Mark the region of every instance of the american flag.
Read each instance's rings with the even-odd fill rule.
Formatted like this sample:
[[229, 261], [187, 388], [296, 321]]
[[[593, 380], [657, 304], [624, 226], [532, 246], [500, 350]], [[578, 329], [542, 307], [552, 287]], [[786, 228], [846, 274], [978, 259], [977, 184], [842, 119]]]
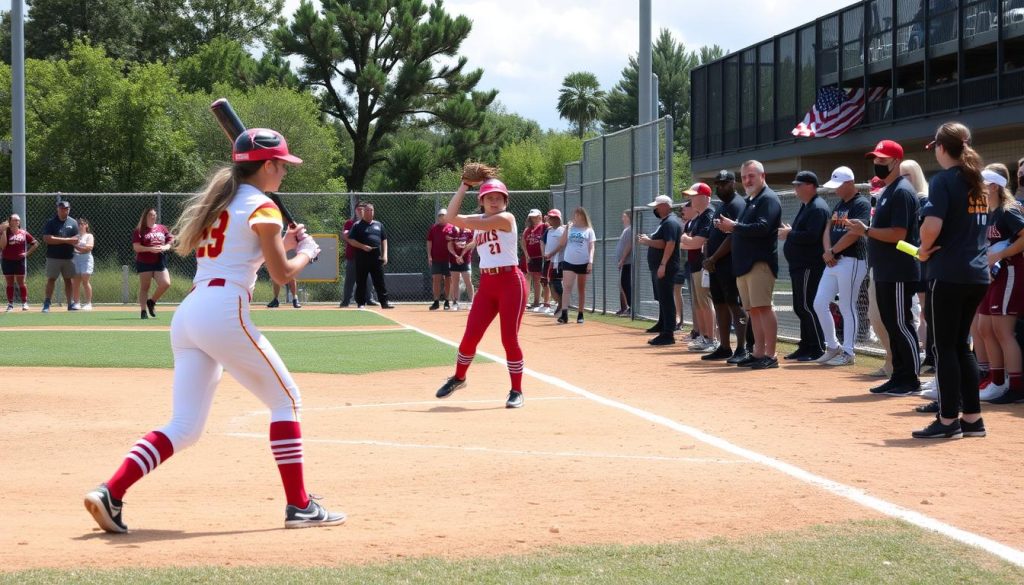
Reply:
[[865, 112], [865, 96], [869, 102], [879, 100], [888, 90], [884, 87], [876, 87], [866, 91], [862, 88], [851, 90], [849, 94], [835, 86], [818, 88], [816, 101], [803, 120], [792, 131], [793, 136], [836, 138], [861, 122]]

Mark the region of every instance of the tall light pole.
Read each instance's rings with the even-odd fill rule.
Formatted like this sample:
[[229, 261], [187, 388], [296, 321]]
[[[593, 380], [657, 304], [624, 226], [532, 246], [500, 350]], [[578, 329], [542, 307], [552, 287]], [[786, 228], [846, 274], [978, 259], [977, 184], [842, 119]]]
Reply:
[[23, 0], [12, 0], [11, 24], [12, 28], [12, 102], [11, 107], [12, 121], [12, 192], [18, 194], [12, 197], [12, 210], [21, 216], [23, 226], [29, 225], [26, 215], [26, 202], [24, 194], [26, 190], [25, 174], [26, 168], [25, 135], [25, 69], [24, 46], [24, 11]]

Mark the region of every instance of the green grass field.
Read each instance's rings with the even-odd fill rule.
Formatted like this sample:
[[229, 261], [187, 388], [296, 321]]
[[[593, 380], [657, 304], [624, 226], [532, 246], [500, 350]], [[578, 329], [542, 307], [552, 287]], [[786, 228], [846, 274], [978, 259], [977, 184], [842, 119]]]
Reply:
[[632, 584], [843, 584], [951, 584], [1006, 585], [1024, 583], [1024, 570], [973, 549], [897, 521], [862, 521], [731, 540], [720, 538], [693, 542], [633, 547], [611, 546], [576, 547], [518, 556], [451, 561], [429, 558], [363, 566], [316, 567], [122, 569], [110, 571], [76, 570], [36, 570], [0, 575], [0, 583], [23, 584], [82, 583], [97, 584], [144, 583], [164, 584], [191, 583], [251, 584], [267, 583], [358, 584], [370, 583], [444, 585], [459, 583], [514, 585], [527, 583], [609, 585]]
[[[112, 311], [70, 312], [63, 308], [55, 308], [48, 314], [41, 313], [39, 305], [29, 312], [16, 311], [9, 313], [0, 313], [0, 327], [73, 326], [93, 326], [116, 327], [137, 326], [144, 327], [169, 326], [175, 306], [157, 306], [157, 319], [141, 319], [137, 306], [127, 306], [122, 310]], [[319, 327], [374, 326], [396, 325], [393, 321], [371, 311], [343, 310], [339, 309], [331, 311], [297, 310], [288, 307], [275, 310], [253, 310], [251, 314], [253, 322], [258, 326]]]

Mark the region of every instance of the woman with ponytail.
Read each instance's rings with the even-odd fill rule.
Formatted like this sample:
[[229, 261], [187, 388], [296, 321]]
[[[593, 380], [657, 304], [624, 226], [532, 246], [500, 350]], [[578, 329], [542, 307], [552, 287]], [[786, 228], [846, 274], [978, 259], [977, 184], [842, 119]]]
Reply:
[[982, 177], [983, 164], [979, 155], [970, 145], [971, 137], [969, 129], [958, 122], [948, 122], [939, 127], [933, 141], [926, 147], [934, 150], [936, 160], [944, 170], [930, 180], [928, 202], [922, 210], [920, 258], [928, 295], [929, 324], [932, 328], [940, 414], [927, 428], [912, 432], [914, 438], [960, 438], [964, 436], [983, 437], [986, 433], [980, 409], [978, 364], [967, 340], [975, 313], [987, 290], [990, 279], [987, 252], [988, 203]]

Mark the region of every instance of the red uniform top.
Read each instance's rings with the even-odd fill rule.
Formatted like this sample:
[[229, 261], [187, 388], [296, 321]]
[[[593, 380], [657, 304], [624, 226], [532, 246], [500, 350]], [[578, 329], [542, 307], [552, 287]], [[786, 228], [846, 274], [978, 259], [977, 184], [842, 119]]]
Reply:
[[22, 229], [13, 230], [9, 228], [7, 231], [7, 243], [2, 253], [3, 260], [20, 260], [26, 258], [28, 246], [34, 244], [36, 240], [33, 236], [26, 231]]
[[430, 245], [430, 257], [433, 262], [449, 263], [450, 259], [450, 255], [447, 248], [448, 237], [454, 227], [450, 224], [439, 224], [435, 223], [428, 229], [426, 240]]
[[525, 241], [525, 251], [528, 258], [538, 258], [543, 255], [542, 246], [542, 239], [545, 226], [543, 221], [535, 226], [530, 226], [526, 227], [523, 234]]
[[[461, 255], [468, 245], [474, 239], [474, 232], [470, 229], [465, 229], [453, 226], [448, 235], [448, 240], [453, 243], [453, 249]], [[472, 257], [463, 257], [464, 262], [470, 262]], [[455, 256], [450, 256], [450, 262], [455, 264]]]
[[[354, 260], [355, 258], [356, 249], [352, 246], [346, 243], [345, 244], [345, 256], [346, 260]], [[349, 219], [344, 223], [343, 230], [346, 232], [350, 230], [355, 223], [355, 219]]]
[[[132, 239], [133, 244], [141, 244], [142, 246], [151, 247], [161, 246], [172, 242], [173, 237], [164, 225], [156, 224], [150, 228], [143, 228], [142, 232], [134, 229]], [[152, 252], [139, 252], [136, 256], [136, 260], [141, 263], [154, 264], [160, 262], [160, 254]]]

